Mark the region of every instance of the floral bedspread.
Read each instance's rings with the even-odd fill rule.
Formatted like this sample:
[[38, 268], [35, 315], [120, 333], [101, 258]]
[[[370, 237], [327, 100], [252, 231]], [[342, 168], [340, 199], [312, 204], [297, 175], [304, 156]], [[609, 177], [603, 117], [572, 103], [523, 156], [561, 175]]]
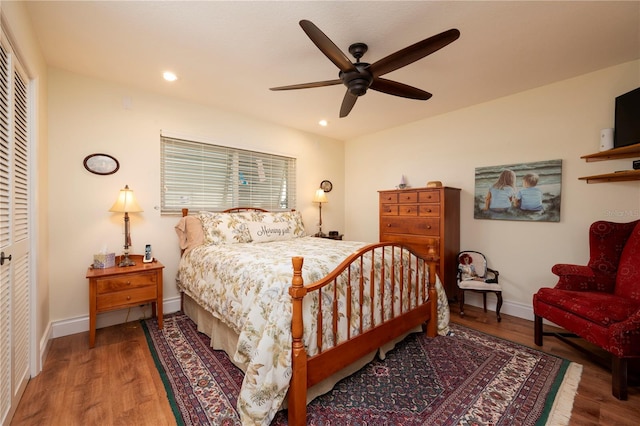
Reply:
[[[305, 285], [319, 280], [333, 270], [349, 255], [367, 244], [361, 242], [339, 241], [309, 237], [303, 237], [284, 241], [200, 246], [185, 254], [179, 265], [178, 278], [179, 287], [202, 306], [240, 335], [236, 352], [232, 355], [236, 361], [248, 365], [237, 406], [243, 424], [255, 424], [268, 425], [280, 407], [288, 389], [291, 376], [291, 298], [288, 292], [292, 277], [292, 256], [304, 256], [302, 274]], [[317, 307], [317, 299], [309, 301], [307, 296], [304, 302], [304, 343], [309, 355], [316, 354], [317, 348], [315, 338], [316, 316], [309, 313]], [[448, 330], [449, 313], [446, 295], [438, 278], [435, 285], [438, 290], [438, 332], [445, 335]], [[346, 328], [347, 321], [342, 317], [341, 327]], [[322, 306], [330, 307], [330, 300]], [[358, 332], [354, 329], [352, 335]]]

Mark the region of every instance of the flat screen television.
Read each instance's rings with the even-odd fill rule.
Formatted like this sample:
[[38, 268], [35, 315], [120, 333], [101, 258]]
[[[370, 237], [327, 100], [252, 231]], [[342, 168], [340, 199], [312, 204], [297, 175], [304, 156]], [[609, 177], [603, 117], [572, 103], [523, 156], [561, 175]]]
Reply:
[[614, 142], [614, 147], [617, 148], [640, 143], [640, 87], [629, 92], [616, 97], [615, 104], [615, 119]]

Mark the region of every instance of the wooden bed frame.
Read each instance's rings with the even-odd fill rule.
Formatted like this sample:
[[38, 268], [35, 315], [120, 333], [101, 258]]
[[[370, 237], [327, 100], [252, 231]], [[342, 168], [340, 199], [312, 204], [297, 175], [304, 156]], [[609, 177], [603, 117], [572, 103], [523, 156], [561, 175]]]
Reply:
[[[316, 282], [305, 285], [302, 277], [303, 257], [292, 257], [293, 273], [292, 284], [289, 290], [293, 304], [291, 329], [292, 337], [292, 376], [288, 393], [288, 424], [293, 425], [306, 425], [306, 417], [307, 389], [385, 344], [421, 325], [429, 337], [435, 337], [437, 333], [437, 295], [435, 284], [437, 258], [434, 247], [429, 250], [433, 255], [423, 259], [410, 249], [396, 243], [377, 243], [365, 246], [348, 257], [330, 274]], [[303, 298], [318, 291], [318, 301], [322, 301], [321, 293], [326, 286], [337, 281], [342, 273], [351, 274], [351, 268], [362, 268], [363, 259], [380, 252], [383, 257], [385, 250], [393, 256], [392, 269], [396, 266], [395, 258], [401, 259], [411, 252], [412, 269], [421, 272], [411, 275], [411, 271], [405, 271], [401, 261], [398, 265], [399, 271], [391, 271], [391, 276], [400, 275], [399, 283], [392, 279], [392, 288], [399, 290], [400, 300], [409, 299], [415, 304], [407, 310], [382, 314], [383, 321], [367, 331], [362, 332], [362, 319], [360, 323], [360, 333], [356, 336], [348, 336], [346, 341], [326, 349], [322, 348], [322, 333], [318, 331], [318, 354], [308, 357], [303, 341]], [[351, 318], [351, 291], [347, 291], [347, 302], [344, 307], [339, 307], [337, 301], [332, 305], [333, 319], [333, 335], [337, 336], [337, 318], [341, 315]], [[369, 278], [370, 294], [377, 294], [374, 290], [381, 289], [384, 293], [383, 281], [372, 272]], [[420, 288], [423, 295], [428, 295], [428, 300], [420, 300], [418, 292], [411, 293], [411, 287], [404, 284], [413, 282], [414, 288]], [[224, 212], [257, 211], [268, 212], [258, 208], [240, 208], [228, 209]], [[318, 309], [318, 323], [322, 322], [322, 310]], [[183, 216], [188, 216], [188, 209], [182, 209]], [[365, 278], [360, 274], [361, 290]], [[360, 297], [360, 311], [363, 307], [363, 298]], [[367, 303], [373, 304], [374, 297], [371, 297]], [[425, 278], [428, 269], [428, 285]], [[384, 276], [384, 267], [379, 275]]]

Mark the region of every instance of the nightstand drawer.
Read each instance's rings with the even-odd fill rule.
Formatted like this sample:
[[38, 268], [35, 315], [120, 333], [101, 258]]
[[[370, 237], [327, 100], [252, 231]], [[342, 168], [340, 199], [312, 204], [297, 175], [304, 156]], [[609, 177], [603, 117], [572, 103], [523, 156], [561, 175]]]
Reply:
[[157, 289], [155, 286], [151, 287], [147, 286], [124, 291], [114, 292], [103, 294], [99, 294], [96, 299], [97, 306], [97, 310], [100, 311], [107, 309], [114, 309], [121, 306], [134, 305], [140, 302], [145, 302], [152, 301], [157, 298]]
[[101, 278], [97, 280], [97, 294], [100, 295], [106, 293], [115, 292], [123, 290], [128, 290], [143, 287], [156, 287], [157, 273], [142, 273], [140, 274], [129, 274], [125, 276]]

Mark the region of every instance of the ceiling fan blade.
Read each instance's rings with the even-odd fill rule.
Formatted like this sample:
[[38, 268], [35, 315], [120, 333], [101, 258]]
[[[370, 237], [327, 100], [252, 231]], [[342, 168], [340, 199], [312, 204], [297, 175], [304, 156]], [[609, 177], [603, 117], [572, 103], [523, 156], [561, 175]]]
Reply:
[[288, 90], [301, 89], [321, 87], [342, 84], [342, 81], [339, 79], [332, 80], [322, 81], [316, 82], [299, 84], [283, 86], [275, 87], [269, 89], [275, 91], [282, 90]]
[[375, 78], [371, 84], [370, 89], [392, 95], [413, 99], [422, 100], [426, 100], [432, 97], [431, 93], [422, 90], [405, 84], [382, 78]]
[[460, 35], [460, 31], [456, 29], [451, 29], [416, 43], [383, 58], [370, 65], [369, 70], [376, 77], [391, 72], [410, 64], [442, 48], [458, 39]]
[[345, 117], [349, 114], [356, 102], [358, 98], [358, 96], [354, 95], [348, 90], [347, 90], [341, 106], [340, 113], [340, 118], [344, 118]]
[[299, 23], [302, 28], [314, 44], [343, 72], [355, 71], [356, 69], [354, 65], [344, 53], [313, 23], [307, 20], [301, 20]]

